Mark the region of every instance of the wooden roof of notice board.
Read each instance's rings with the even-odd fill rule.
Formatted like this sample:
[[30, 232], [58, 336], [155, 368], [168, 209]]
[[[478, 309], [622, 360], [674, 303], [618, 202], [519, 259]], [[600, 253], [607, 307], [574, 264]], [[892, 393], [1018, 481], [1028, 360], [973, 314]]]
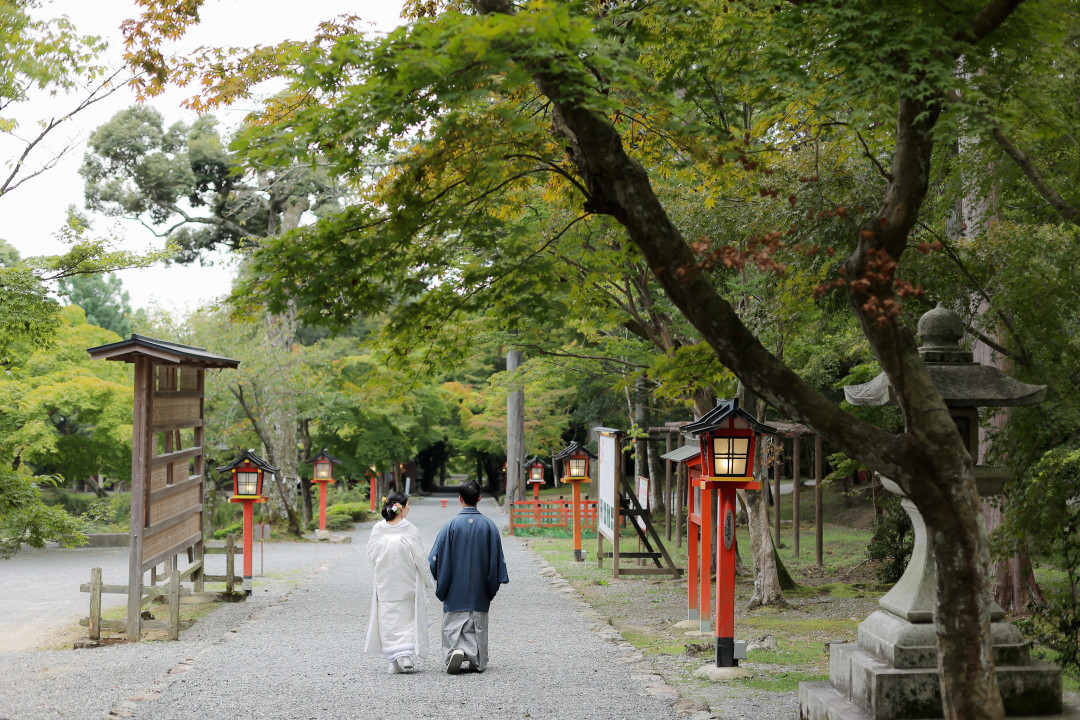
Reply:
[[767, 424], [775, 428], [778, 434], [784, 437], [803, 437], [812, 436], [816, 434], [812, 429], [803, 424], [784, 421], [768, 421]]
[[664, 460], [668, 460], [679, 463], [684, 462], [696, 457], [700, 454], [700, 445], [695, 443], [681, 446], [681, 447], [659, 456]]
[[157, 364], [161, 364], [212, 369], [236, 368], [240, 364], [238, 360], [228, 358], [210, 353], [204, 348], [179, 344], [132, 333], [132, 338], [88, 349], [91, 359], [99, 359], [132, 362], [139, 356], [152, 357]]

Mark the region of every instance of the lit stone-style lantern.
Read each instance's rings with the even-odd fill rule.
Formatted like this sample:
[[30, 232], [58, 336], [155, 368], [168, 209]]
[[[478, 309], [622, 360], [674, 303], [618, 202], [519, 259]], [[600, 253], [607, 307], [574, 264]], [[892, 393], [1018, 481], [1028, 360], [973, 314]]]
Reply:
[[336, 483], [332, 476], [332, 467], [342, 462], [333, 456], [324, 448], [319, 454], [310, 460], [313, 464], [313, 475], [312, 482], [319, 484], [319, 529], [316, 534], [319, 539], [329, 538], [329, 534], [326, 530], [326, 515], [327, 485]]
[[753, 479], [753, 464], [757, 437], [775, 434], [775, 429], [758, 421], [739, 406], [737, 397], [721, 402], [698, 420], [682, 427], [683, 433], [699, 440], [702, 475], [694, 479], [694, 488], [701, 488], [698, 504], [702, 519], [702, 538], [699, 561], [703, 615], [708, 602], [709, 569], [712, 549], [710, 534], [704, 531], [712, 525], [711, 513], [718, 496], [719, 500], [719, 516], [716, 523], [717, 571], [715, 585], [715, 625], [716, 647], [715, 663], [717, 667], [737, 667], [738, 659], [745, 658], [745, 644], [734, 641], [734, 602], [736, 553], [735, 538], [736, 489], [760, 489], [760, 484]]
[[561, 461], [562, 475], [562, 482], [572, 484], [572, 515], [574, 547], [574, 560], [582, 563], [584, 559], [581, 544], [582, 525], [581, 490], [581, 484], [590, 482], [589, 475], [589, 458], [595, 459], [596, 455], [574, 440], [562, 451], [552, 457], [555, 462]]
[[276, 473], [279, 469], [270, 465], [251, 450], [246, 450], [230, 464], [218, 467], [219, 472], [233, 471], [234, 494], [228, 502], [243, 504], [243, 540], [244, 558], [242, 587], [249, 596], [252, 591], [253, 529], [253, 505], [265, 502], [268, 498], [261, 496], [264, 472]]
[[[914, 548], [903, 577], [879, 602], [879, 608], [858, 626], [858, 643], [831, 645], [830, 681], [800, 684], [801, 718], [813, 720], [873, 712], [875, 717], [939, 717], [943, 716], [937, 660], [937, 637], [933, 617], [936, 600], [936, 574], [932, 543], [921, 514], [895, 482], [881, 476], [884, 487], [900, 497], [914, 528]], [[939, 305], [921, 317], [917, 329], [922, 342], [919, 352], [935, 385], [977, 464], [979, 459], [979, 407], [1029, 406], [1043, 401], [1047, 387], [1024, 384], [994, 367], [975, 363], [971, 352], [959, 346], [966, 328], [958, 314]], [[1002, 621], [1005, 613], [995, 604], [991, 612], [991, 635], [998, 684], [1007, 715], [1038, 716], [1062, 713], [1061, 671], [1029, 657], [1029, 644], [1014, 625]], [[853, 405], [880, 406], [898, 403], [884, 372], [867, 383], [844, 387], [846, 398]], [[1008, 474], [1006, 469], [975, 464], [976, 483], [981, 496], [998, 494]], [[857, 675], [859, 688], [852, 687]]]
[[523, 466], [527, 473], [526, 482], [532, 486], [534, 500], [539, 502], [539, 495], [540, 487], [545, 483], [545, 472], [549, 465], [537, 457], [533, 457], [525, 462]]

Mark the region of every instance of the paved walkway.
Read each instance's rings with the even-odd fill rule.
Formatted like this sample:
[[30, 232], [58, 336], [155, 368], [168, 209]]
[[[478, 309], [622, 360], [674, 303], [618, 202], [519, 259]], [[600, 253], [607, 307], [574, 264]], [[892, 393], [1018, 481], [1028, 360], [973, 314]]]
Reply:
[[[0, 651], [0, 720], [131, 717], [145, 720], [263, 718], [287, 720], [404, 717], [431, 718], [512, 718], [673, 720], [680, 717], [671, 706], [676, 696], [629, 645], [597, 617], [547, 565], [512, 538], [503, 538], [511, 581], [491, 605], [489, 670], [485, 674], [446, 675], [438, 659], [440, 608], [432, 595], [430, 641], [434, 652], [415, 675], [388, 675], [384, 659], [362, 654], [370, 604], [371, 572], [364, 547], [370, 524], [352, 533], [353, 544], [267, 544], [265, 579], [256, 579], [255, 592], [247, 602], [224, 606], [183, 634], [180, 641], [115, 645], [92, 650]], [[443, 510], [436, 498], [417, 500], [410, 515], [429, 544], [443, 522], [457, 511], [455, 499]], [[87, 595], [77, 592], [88, 565], [75, 574], [74, 595], [88, 606]], [[42, 554], [78, 558], [80, 563], [90, 556], [53, 549]], [[73, 582], [53, 571], [36, 577], [39, 583], [54, 575], [52, 584]], [[24, 573], [25, 565], [0, 566], [0, 575]], [[491, 507], [480, 506], [485, 513], [498, 520]]]

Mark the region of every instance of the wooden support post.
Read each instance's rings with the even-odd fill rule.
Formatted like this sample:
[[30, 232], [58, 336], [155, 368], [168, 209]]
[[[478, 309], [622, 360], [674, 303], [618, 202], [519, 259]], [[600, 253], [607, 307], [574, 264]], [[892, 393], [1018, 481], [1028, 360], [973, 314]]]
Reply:
[[133, 445], [132, 456], [130, 528], [128, 582], [128, 595], [126, 613], [126, 633], [128, 642], [138, 642], [141, 637], [141, 623], [143, 570], [141, 563], [143, 557], [144, 535], [147, 524], [150, 466], [150, 462], [155, 452], [151, 422], [154, 384], [154, 365], [151, 357], [140, 355], [135, 358], [134, 369]]
[[800, 552], [800, 492], [801, 472], [800, 468], [801, 454], [801, 437], [795, 436], [793, 442], [793, 557], [798, 559]]
[[572, 481], [572, 487], [573, 508], [572, 515], [574, 561], [579, 562], [584, 561], [584, 555], [582, 551], [581, 540], [582, 529], [581, 508], [581, 493], [580, 489], [581, 481]]
[[599, 523], [597, 520], [597, 569], [603, 569], [604, 545], [604, 536], [599, 530]]
[[178, 570], [174, 569], [168, 573], [168, 640], [178, 640], [180, 631], [179, 608], [180, 586], [180, 574]]
[[[688, 527], [688, 542], [687, 549], [688, 571], [687, 594], [687, 620], [698, 620], [700, 616], [699, 604], [700, 584], [699, 571], [701, 531], [699, 522], [695, 521], [693, 516], [699, 513], [693, 496], [689, 503], [691, 517]], [[692, 486], [688, 491], [693, 495], [695, 490]]]
[[774, 487], [773, 492], [774, 498], [774, 535], [775, 541], [778, 545], [781, 541], [781, 507], [780, 494], [782, 463], [778, 458], [773, 464], [774, 482]]
[[235, 585], [235, 536], [231, 533], [226, 536], [226, 592], [232, 595]]
[[689, 491], [687, 479], [688, 472], [685, 464], [679, 463], [676, 469], [676, 547], [681, 548], [683, 543], [684, 529], [683, 511], [685, 506], [688, 491]]
[[197, 593], [205, 591], [205, 550], [203, 541], [199, 540], [194, 547], [192, 562], [198, 562], [198, 570], [192, 575], [193, 587], [193, 591]]
[[101, 624], [101, 603], [102, 581], [102, 571], [100, 567], [91, 568], [90, 595], [89, 632], [88, 636], [90, 640], [96, 641], [100, 639]]
[[821, 436], [815, 436], [815, 447], [814, 451], [815, 463], [815, 520], [816, 562], [819, 567], [823, 567], [823, 449], [823, 442]]
[[620, 563], [620, 542], [622, 523], [622, 492], [623, 467], [622, 436], [617, 436], [616, 440], [615, 467], [615, 503], [613, 523], [613, 545], [612, 554], [613, 578], [617, 579], [619, 575]]
[[[673, 513], [673, 506], [671, 493], [672, 469], [672, 462], [666, 459], [665, 464], [664, 505], [665, 519], [665, 528], [666, 538], [669, 542], [672, 538], [673, 529], [672, 525]], [[672, 433], [666, 433], [666, 444], [665, 454], [670, 453], [672, 448]]]

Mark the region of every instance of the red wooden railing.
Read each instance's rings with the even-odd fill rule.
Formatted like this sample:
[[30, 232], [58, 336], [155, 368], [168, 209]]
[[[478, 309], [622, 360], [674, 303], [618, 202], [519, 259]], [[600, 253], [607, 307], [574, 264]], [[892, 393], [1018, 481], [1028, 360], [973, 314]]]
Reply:
[[[536, 528], [571, 527], [573, 514], [573, 504], [571, 500], [521, 500], [510, 503], [510, 534], [513, 535], [516, 528]], [[587, 530], [595, 530], [597, 521], [597, 504], [595, 500], [583, 500], [581, 509], [582, 527]]]

